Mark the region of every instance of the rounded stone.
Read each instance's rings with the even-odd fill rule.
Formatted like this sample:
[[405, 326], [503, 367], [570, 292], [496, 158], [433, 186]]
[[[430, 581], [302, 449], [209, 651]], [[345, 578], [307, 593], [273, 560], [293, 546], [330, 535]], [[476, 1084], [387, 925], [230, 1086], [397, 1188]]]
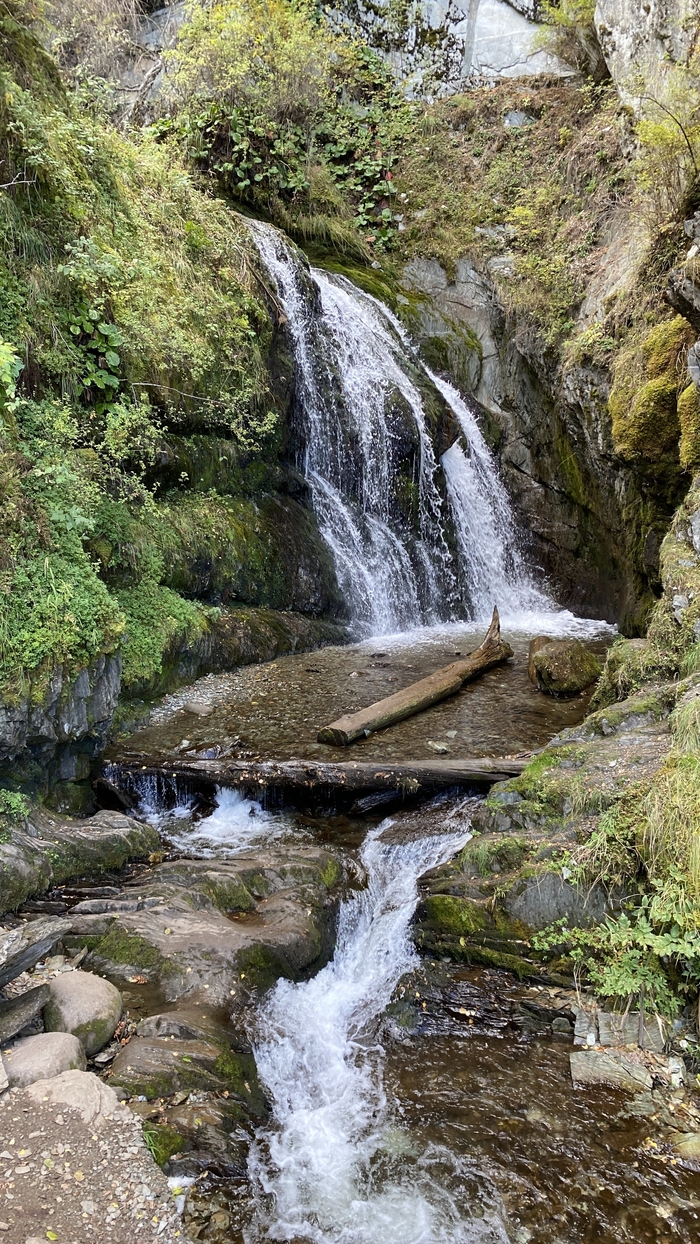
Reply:
[[601, 674], [601, 667], [595, 656], [577, 639], [552, 641], [531, 653], [531, 661], [534, 668], [537, 684], [541, 690], [555, 697], [565, 698], [575, 695], [595, 682]]
[[123, 1006], [121, 992], [106, 979], [87, 972], [76, 971], [61, 974], [50, 981], [50, 997], [44, 1009], [44, 1027], [49, 1032], [71, 1033], [80, 1040], [88, 1056], [92, 1056], [104, 1047], [112, 1037], [121, 1017]]
[[66, 1032], [48, 1032], [25, 1038], [3, 1054], [2, 1059], [10, 1086], [23, 1088], [41, 1079], [52, 1079], [69, 1070], [86, 1070], [85, 1051], [81, 1042], [76, 1036]]

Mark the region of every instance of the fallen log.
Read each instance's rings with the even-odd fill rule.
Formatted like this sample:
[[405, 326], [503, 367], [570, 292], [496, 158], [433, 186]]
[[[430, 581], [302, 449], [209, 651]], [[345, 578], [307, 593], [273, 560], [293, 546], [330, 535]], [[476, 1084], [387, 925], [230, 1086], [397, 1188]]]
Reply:
[[203, 760], [185, 764], [178, 761], [150, 767], [120, 765], [120, 774], [126, 787], [131, 790], [130, 778], [139, 780], [145, 775], [209, 785], [212, 791], [217, 787], [243, 788], [254, 795], [263, 790], [295, 791], [335, 790], [353, 793], [392, 790], [410, 794], [426, 791], [434, 792], [458, 785], [488, 786], [518, 776], [529, 761], [525, 759], [495, 758], [474, 758], [457, 760], [441, 759], [394, 764], [383, 764], [377, 761], [332, 763], [309, 761], [224, 762], [215, 760]]
[[472, 680], [479, 674], [512, 656], [514, 651], [500, 636], [500, 622], [498, 610], [494, 609], [493, 617], [487, 634], [481, 645], [466, 657], [447, 666], [396, 693], [357, 712], [345, 715], [319, 731], [316, 741], [337, 746], [346, 746], [358, 739], [412, 716], [457, 693], [466, 682]]

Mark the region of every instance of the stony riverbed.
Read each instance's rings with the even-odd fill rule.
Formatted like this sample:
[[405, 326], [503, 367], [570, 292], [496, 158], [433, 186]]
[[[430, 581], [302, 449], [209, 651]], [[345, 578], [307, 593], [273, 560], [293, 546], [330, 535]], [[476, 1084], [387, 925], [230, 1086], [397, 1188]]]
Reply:
[[[111, 1092], [107, 1108], [136, 1115], [172, 1187], [142, 1149], [130, 1156], [129, 1177], [102, 1186], [101, 1157], [77, 1167], [95, 1193], [74, 1193], [74, 1175], [34, 1206], [27, 1179], [8, 1164], [3, 1191], [8, 1240], [26, 1244], [19, 1203], [61, 1230], [58, 1239], [113, 1238], [133, 1201], [134, 1228], [226, 1244], [276, 1237], [326, 1241], [344, 1238], [361, 1207], [361, 1236], [402, 1240], [426, 1237], [486, 1244], [613, 1244], [693, 1238], [700, 1210], [700, 1108], [682, 1058], [694, 1034], [682, 1024], [638, 1058], [610, 1017], [532, 951], [529, 932], [580, 897], [545, 865], [556, 835], [540, 826], [519, 779], [494, 792], [487, 803], [467, 790], [365, 816], [308, 808], [261, 807], [239, 793], [221, 791], [212, 802], [158, 805], [158, 792], [145, 785], [140, 820], [112, 810], [82, 823], [78, 841], [62, 818], [42, 813], [0, 846], [6, 876], [12, 859], [20, 908], [7, 930], [46, 926], [54, 954], [28, 963], [9, 995], [25, 996], [72, 972], [106, 978], [121, 991], [125, 1012], [115, 1036], [69, 1076], [97, 1077]], [[255, 754], [303, 755], [317, 723], [347, 701], [346, 687], [367, 678], [366, 700], [408, 676], [416, 657], [405, 644], [390, 653], [374, 644], [313, 654], [319, 702], [297, 695], [308, 654], [201, 682], [155, 708], [145, 731], [113, 747], [110, 764], [139, 755], [177, 756], [185, 738], [195, 753], [232, 736], [235, 748]], [[587, 702], [548, 700], [526, 682], [523, 642], [512, 666], [495, 671], [454, 701], [361, 746], [405, 759], [423, 741], [482, 756], [506, 750], [509, 692], [521, 720], [523, 750], [547, 741], [555, 730], [577, 732]], [[591, 781], [622, 781], [629, 767], [664, 756], [668, 707], [662, 695], [642, 713], [622, 706], [575, 737]], [[57, 1140], [55, 1113], [38, 1123], [50, 1163], [59, 1144], [80, 1150], [83, 1123], [68, 1104], [63, 1116], [76, 1133], [69, 1142]], [[451, 634], [420, 646], [420, 665], [438, 665], [469, 640]], [[20, 1127], [26, 1088], [5, 1095]], [[130, 1152], [115, 1123], [109, 1142]], [[296, 745], [284, 712], [294, 704]]]

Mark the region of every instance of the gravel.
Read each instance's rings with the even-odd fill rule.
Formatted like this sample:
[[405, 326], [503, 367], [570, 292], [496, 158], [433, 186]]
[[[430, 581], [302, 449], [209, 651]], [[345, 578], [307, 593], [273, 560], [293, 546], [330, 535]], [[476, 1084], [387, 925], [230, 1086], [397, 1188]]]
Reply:
[[[114, 1104], [113, 1113], [84, 1116], [81, 1110], [26, 1090], [15, 1089], [0, 1096], [0, 1244], [31, 1244], [55, 1240], [60, 1244], [100, 1244], [115, 1241], [126, 1244], [155, 1240], [163, 1244], [184, 1243], [186, 1237], [177, 1211], [182, 1201], [151, 1157], [143, 1138], [141, 1121], [125, 1107]], [[90, 1074], [72, 1072], [69, 1076], [84, 1076], [93, 1097], [115, 1096]]]

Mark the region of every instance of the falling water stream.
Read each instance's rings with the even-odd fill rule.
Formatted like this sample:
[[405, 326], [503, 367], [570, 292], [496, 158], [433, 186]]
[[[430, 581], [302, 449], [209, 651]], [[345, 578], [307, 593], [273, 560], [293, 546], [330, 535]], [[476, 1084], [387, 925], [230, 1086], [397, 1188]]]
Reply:
[[306, 984], [280, 983], [260, 1013], [256, 1057], [260, 1073], [275, 1100], [276, 1125], [256, 1143], [250, 1161], [251, 1174], [272, 1200], [271, 1211], [261, 1212], [254, 1235], [255, 1239], [308, 1240], [318, 1244], [410, 1244], [475, 1240], [508, 1240], [502, 1226], [480, 1224], [476, 1237], [455, 1178], [450, 1186], [436, 1177], [436, 1168], [449, 1160], [457, 1177], [459, 1162], [434, 1148], [414, 1156], [409, 1137], [398, 1128], [382, 1084], [382, 1051], [377, 1042], [377, 1025], [400, 976], [417, 961], [406, 934], [418, 899], [418, 879], [425, 871], [451, 856], [465, 841], [465, 830], [403, 842], [392, 840], [390, 822], [368, 833], [360, 856], [368, 874], [367, 888], [346, 900], [341, 909], [335, 955], [330, 964]]
[[[234, 791], [220, 791], [214, 813], [200, 822], [186, 805], [164, 813], [155, 790], [143, 785], [142, 811], [183, 855], [225, 859], [254, 848], [317, 837], [355, 853], [366, 882], [341, 904], [334, 957], [317, 975], [299, 984], [282, 979], [259, 1007], [251, 1028], [258, 1069], [273, 1107], [270, 1124], [257, 1132], [248, 1161], [255, 1211], [234, 1240], [324, 1244], [562, 1244], [593, 1241], [668, 1241], [663, 1224], [674, 1214], [694, 1225], [700, 1192], [677, 1172], [640, 1171], [625, 1184], [631, 1165], [615, 1161], [616, 1128], [637, 1145], [635, 1128], [607, 1090], [575, 1099], [567, 1067], [551, 1045], [545, 1061], [518, 1046], [518, 1038], [476, 1051], [477, 1042], [447, 1039], [431, 1044], [385, 1040], [387, 1008], [400, 982], [419, 964], [409, 936], [422, 874], [454, 855], [470, 835], [469, 801], [451, 799], [408, 817], [341, 824], [267, 811]], [[604, 629], [558, 609], [527, 567], [519, 547], [513, 513], [473, 410], [450, 384], [423, 366], [397, 320], [385, 306], [341, 277], [308, 268], [297, 249], [270, 225], [250, 226], [285, 313], [296, 364], [295, 418], [303, 471], [321, 532], [330, 549], [359, 644], [282, 658], [271, 666], [221, 676], [207, 684], [213, 715], [184, 726], [177, 716], [137, 735], [133, 756], [218, 755], [236, 739], [258, 756], [327, 758], [328, 748], [315, 742], [318, 726], [339, 712], [387, 694], [464, 650], [497, 603], [517, 651], [514, 670], [493, 670], [465, 696], [357, 745], [356, 758], [419, 760], [432, 752], [486, 755], [539, 745], [583, 714], [586, 702], [556, 702], [538, 694], [527, 679], [524, 655], [532, 633], [594, 635]], [[494, 971], [496, 995], [514, 987]]]
[[[552, 613], [554, 603], [535, 585], [518, 550], [510, 504], [473, 413], [454, 388], [421, 364], [402, 327], [386, 306], [342, 277], [307, 268], [298, 251], [275, 228], [255, 222], [253, 236], [284, 308], [293, 344], [297, 374], [297, 412], [303, 444], [302, 464], [320, 529], [333, 554], [339, 583], [357, 633], [375, 636], [462, 618], [486, 619], [496, 603], [509, 613]], [[435, 455], [426, 402], [447, 412], [455, 431], [439, 462]], [[401, 488], [412, 497], [408, 507], [401, 505]]]

